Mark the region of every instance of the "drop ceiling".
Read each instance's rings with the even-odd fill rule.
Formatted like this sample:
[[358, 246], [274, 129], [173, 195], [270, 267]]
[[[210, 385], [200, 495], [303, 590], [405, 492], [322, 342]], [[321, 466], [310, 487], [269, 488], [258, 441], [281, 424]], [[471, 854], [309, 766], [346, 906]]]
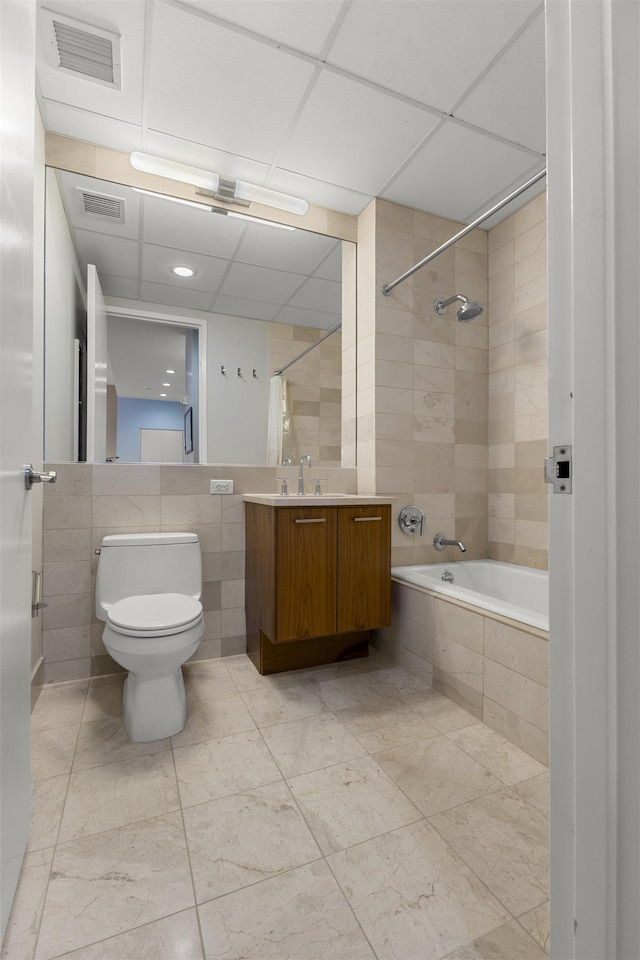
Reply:
[[[128, 152], [137, 150], [199, 166], [305, 198], [310, 203], [356, 215], [376, 196], [467, 223], [545, 166], [545, 80], [543, 3], [539, 0], [207, 0], [50, 0], [38, 6], [41, 25], [38, 79], [45, 129]], [[253, 299], [251, 292], [270, 268], [257, 248], [286, 243], [267, 227], [264, 240], [242, 227], [216, 231], [208, 221], [203, 245], [196, 249], [185, 218], [168, 237], [165, 212], [145, 198], [144, 235], [121, 233], [101, 272], [121, 285], [121, 296], [137, 295], [175, 297], [175, 285], [167, 275], [167, 265], [185, 250], [202, 258], [187, 306], [220, 311]], [[117, 37], [121, 89], [55, 68], [46, 27], [51, 11]], [[313, 263], [314, 282], [272, 292], [280, 307], [314, 310], [322, 303], [321, 284], [335, 282], [334, 274], [318, 272], [325, 259], [320, 253]], [[87, 257], [109, 231], [77, 226]], [[224, 269], [225, 286], [216, 288], [220, 265], [233, 245], [245, 252]], [[305, 272], [292, 253], [291, 275]]]

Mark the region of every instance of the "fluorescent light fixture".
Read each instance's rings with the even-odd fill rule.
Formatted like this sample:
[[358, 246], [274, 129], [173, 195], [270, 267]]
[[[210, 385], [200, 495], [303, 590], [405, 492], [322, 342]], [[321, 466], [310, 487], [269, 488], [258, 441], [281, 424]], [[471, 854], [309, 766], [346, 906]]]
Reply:
[[239, 180], [237, 181], [203, 169], [146, 154], [135, 150], [130, 156], [131, 167], [139, 171], [190, 184], [216, 195], [222, 184], [223, 194], [217, 199], [223, 199], [227, 202], [242, 201], [249, 202], [253, 201], [298, 215], [305, 215], [308, 210], [308, 204], [305, 200], [280, 193], [267, 188]]
[[136, 192], [144, 195], [166, 200], [208, 212], [211, 212], [214, 208], [210, 205], [205, 203], [201, 203], [180, 198], [139, 188], [133, 187], [132, 189]]
[[179, 265], [171, 267], [171, 271], [177, 276], [183, 278], [189, 278], [194, 276], [196, 272], [194, 269], [185, 265]]

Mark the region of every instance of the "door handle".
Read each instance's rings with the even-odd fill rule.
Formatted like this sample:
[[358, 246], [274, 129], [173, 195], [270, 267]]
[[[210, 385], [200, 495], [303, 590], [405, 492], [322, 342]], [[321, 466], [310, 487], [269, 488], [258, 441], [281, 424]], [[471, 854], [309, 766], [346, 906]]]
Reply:
[[311, 519], [296, 519], [293, 521], [297, 524], [318, 523], [322, 523], [326, 522], [326, 518], [315, 518]]
[[57, 478], [57, 473], [54, 471], [42, 472], [35, 472], [31, 463], [24, 466], [24, 471], [25, 486], [27, 490], [31, 490], [34, 483], [55, 483]]
[[377, 516], [370, 517], [353, 517], [354, 522], [362, 522], [381, 521], [383, 517]]

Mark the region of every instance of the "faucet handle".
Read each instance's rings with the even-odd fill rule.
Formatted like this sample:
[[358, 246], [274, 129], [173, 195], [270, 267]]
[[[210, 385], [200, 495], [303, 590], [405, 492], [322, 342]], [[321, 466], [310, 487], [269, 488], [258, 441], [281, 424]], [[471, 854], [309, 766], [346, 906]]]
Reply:
[[282, 484], [280, 495], [284, 496], [288, 496], [288, 478], [276, 477], [276, 481]]
[[321, 483], [323, 482], [327, 482], [328, 478], [314, 478], [315, 486], [315, 496], [321, 496], [322, 492]]

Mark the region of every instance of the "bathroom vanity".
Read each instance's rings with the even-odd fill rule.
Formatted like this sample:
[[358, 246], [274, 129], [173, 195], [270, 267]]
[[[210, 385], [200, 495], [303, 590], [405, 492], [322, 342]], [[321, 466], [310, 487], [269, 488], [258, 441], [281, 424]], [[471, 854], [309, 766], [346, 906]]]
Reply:
[[370, 630], [390, 624], [390, 528], [391, 498], [347, 496], [298, 497], [245, 495], [246, 529], [246, 591], [247, 653], [261, 675], [367, 656]]

